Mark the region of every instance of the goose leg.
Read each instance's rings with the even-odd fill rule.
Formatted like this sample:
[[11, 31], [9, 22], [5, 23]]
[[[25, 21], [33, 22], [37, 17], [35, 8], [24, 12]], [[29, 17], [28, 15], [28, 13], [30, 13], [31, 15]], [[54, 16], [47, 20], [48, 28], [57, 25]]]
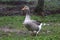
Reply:
[[40, 31], [36, 32], [38, 31], [34, 31], [34, 35], [37, 36], [39, 32]]
[[37, 32], [37, 35], [40, 31], [40, 28]]

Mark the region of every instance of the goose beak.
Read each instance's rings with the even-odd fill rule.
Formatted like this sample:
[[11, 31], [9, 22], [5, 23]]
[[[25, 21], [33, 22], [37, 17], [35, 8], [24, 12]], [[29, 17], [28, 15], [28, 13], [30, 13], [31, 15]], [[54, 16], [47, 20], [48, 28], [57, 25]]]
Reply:
[[27, 8], [24, 7], [20, 10], [25, 10]]

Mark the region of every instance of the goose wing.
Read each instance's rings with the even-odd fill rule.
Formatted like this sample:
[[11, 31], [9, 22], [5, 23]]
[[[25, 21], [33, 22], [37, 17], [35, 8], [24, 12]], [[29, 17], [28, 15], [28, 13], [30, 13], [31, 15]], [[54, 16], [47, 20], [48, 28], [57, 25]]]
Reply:
[[32, 22], [38, 25], [40, 25], [41, 22], [40, 21], [32, 20], [31, 19]]
[[28, 30], [32, 31], [36, 30], [37, 32], [39, 29], [39, 28], [37, 24], [32, 22], [30, 22], [25, 25], [25, 26]]

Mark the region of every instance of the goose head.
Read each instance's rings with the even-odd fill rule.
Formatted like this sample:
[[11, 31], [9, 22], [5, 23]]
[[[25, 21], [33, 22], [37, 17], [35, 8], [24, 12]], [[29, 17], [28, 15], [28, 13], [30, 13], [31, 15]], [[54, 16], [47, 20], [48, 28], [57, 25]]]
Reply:
[[30, 10], [29, 6], [26, 6], [26, 5], [22, 8], [22, 12], [23, 10], [26, 15], [30, 15]]
[[29, 10], [29, 7], [27, 6], [25, 6], [21, 9], [24, 10]]

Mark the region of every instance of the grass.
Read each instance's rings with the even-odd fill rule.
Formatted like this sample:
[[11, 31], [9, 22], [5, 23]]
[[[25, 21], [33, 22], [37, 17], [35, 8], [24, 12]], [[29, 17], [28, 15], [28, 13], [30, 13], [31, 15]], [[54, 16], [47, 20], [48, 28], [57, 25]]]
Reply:
[[[7, 36], [4, 32], [0, 32], [0, 40], [60, 40], [60, 25], [58, 25], [60, 22], [60, 14], [56, 14], [47, 16], [46, 15], [43, 19], [41, 16], [32, 16], [31, 19], [33, 19], [41, 21], [45, 23], [53, 23], [51, 25], [47, 26], [47, 25], [42, 27], [42, 29], [38, 36], [34, 36], [28, 35], [25, 36], [13, 33], [9, 33]], [[4, 17], [0, 17], [0, 27], [3, 26], [1, 27], [8, 26], [18, 29], [25, 30], [23, 26], [22, 25], [23, 21], [25, 17], [23, 16], [2, 16]], [[5, 34], [5, 35], [4, 36], [4, 34]]]

